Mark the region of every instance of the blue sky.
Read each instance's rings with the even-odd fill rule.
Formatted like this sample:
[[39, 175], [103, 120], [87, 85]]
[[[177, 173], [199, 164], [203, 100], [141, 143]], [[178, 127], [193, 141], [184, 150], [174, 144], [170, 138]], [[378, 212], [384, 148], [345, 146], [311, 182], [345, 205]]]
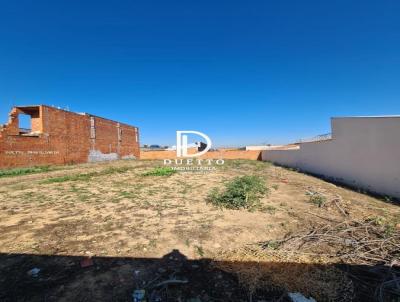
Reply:
[[140, 126], [142, 143], [174, 145], [176, 130], [197, 130], [207, 133], [216, 145], [238, 145], [267, 143], [284, 143], [330, 131], [330, 116], [400, 114], [400, 1], [306, 1], [207, 1], [39, 1], [0, 1], [0, 122], [6, 122], [9, 108], [15, 104], [45, 104], [58, 106], [79, 112], [87, 112]]

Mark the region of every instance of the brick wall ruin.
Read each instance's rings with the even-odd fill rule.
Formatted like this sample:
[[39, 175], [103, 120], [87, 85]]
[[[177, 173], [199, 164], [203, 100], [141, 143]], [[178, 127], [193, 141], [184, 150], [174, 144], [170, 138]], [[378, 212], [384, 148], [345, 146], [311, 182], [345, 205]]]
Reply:
[[[14, 107], [10, 113], [9, 122], [4, 125], [0, 125], [0, 168], [19, 167], [41, 165], [55, 165], [60, 164], [83, 163], [93, 161], [109, 160], [123, 158], [140, 158], [139, 139], [139, 132], [138, 128], [88, 114], [79, 114], [43, 105], [33, 106]], [[22, 114], [30, 116], [30, 129], [21, 129], [19, 119]]]

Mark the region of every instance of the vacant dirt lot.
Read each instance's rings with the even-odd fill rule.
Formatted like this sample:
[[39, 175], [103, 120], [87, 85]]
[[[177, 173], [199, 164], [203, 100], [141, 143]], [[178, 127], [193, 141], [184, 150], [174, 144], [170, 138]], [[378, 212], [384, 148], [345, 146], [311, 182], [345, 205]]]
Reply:
[[[387, 200], [382, 200], [334, 185], [314, 177], [258, 161], [232, 160], [210, 173], [204, 174], [180, 172], [169, 176], [144, 176], [145, 172], [162, 165], [162, 161], [124, 161], [63, 167], [47, 172], [21, 176], [0, 178], [0, 285], [0, 301], [129, 301], [134, 288], [171, 269], [167, 264], [159, 261], [183, 257], [192, 260], [188, 274], [205, 287], [217, 285], [211, 278], [224, 281], [223, 288], [210, 294], [192, 284], [192, 297], [182, 301], [248, 301], [249, 293], [266, 301], [278, 301], [280, 295], [274, 300], [267, 300], [263, 292], [257, 292], [257, 279], [249, 282], [249, 274], [235, 274], [233, 263], [246, 263], [254, 272], [254, 264], [258, 261], [281, 263], [278, 271], [289, 271], [295, 267], [297, 272], [310, 269], [299, 269], [299, 265], [331, 265], [340, 261], [331, 250], [317, 251], [320, 255], [332, 253], [322, 261], [320, 256], [304, 258], [288, 252], [284, 261], [262, 253], [260, 246], [272, 245], [286, 236], [321, 226], [366, 221], [392, 226], [391, 232], [398, 232], [399, 207]], [[264, 178], [270, 192], [262, 200], [262, 207], [253, 211], [219, 209], [205, 202], [212, 187], [221, 187], [227, 181], [242, 175], [258, 175]], [[273, 298], [273, 288], [301, 291], [327, 301], [333, 301], [331, 296], [317, 288], [306, 288], [299, 283], [276, 280], [261, 280], [270, 282], [269, 297]], [[85, 257], [93, 257], [94, 265], [84, 269], [78, 263]], [[206, 258], [216, 260], [212, 269], [195, 261]], [[39, 277], [33, 278], [26, 273], [34, 267], [40, 268]], [[324, 196], [323, 202], [309, 198], [315, 194]], [[165, 257], [174, 250], [179, 250], [177, 257]], [[245, 290], [235, 289], [231, 282], [240, 284]], [[329, 279], [325, 283], [346, 281]], [[201, 273], [189, 271], [200, 267]], [[349, 258], [349, 263], [355, 265], [354, 258]], [[144, 264], [144, 258], [154, 262]], [[181, 301], [177, 298], [164, 301]], [[34, 255], [51, 256], [45, 258]]]

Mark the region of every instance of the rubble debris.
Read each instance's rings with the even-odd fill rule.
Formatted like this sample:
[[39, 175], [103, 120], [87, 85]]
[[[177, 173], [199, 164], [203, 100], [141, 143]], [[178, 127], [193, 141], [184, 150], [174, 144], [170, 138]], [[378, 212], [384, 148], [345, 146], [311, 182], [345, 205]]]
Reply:
[[85, 268], [88, 267], [93, 266], [94, 262], [93, 264], [93, 261], [91, 257], [86, 257], [80, 261], [80, 264], [81, 268]]
[[30, 270], [26, 273], [30, 276], [34, 278], [38, 277], [39, 274], [41, 270], [40, 268], [34, 268]]
[[310, 297], [311, 298], [306, 298], [305, 296], [300, 293], [289, 293], [288, 295], [292, 302], [317, 302], [316, 300]]
[[140, 290], [135, 290], [132, 295], [133, 301], [134, 302], [145, 302], [146, 291], [143, 289], [138, 289]]

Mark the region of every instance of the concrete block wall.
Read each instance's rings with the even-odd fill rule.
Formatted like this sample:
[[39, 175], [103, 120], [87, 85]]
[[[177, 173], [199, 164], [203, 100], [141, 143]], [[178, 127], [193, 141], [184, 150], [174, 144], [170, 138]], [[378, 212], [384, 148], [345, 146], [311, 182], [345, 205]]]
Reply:
[[281, 165], [300, 169], [304, 171], [325, 176], [355, 187], [382, 194], [400, 198], [400, 117], [395, 116], [391, 117], [360, 117], [332, 118], [332, 140], [302, 143], [296, 149], [286, 150], [268, 150], [262, 152], [262, 160], [274, 162]]

